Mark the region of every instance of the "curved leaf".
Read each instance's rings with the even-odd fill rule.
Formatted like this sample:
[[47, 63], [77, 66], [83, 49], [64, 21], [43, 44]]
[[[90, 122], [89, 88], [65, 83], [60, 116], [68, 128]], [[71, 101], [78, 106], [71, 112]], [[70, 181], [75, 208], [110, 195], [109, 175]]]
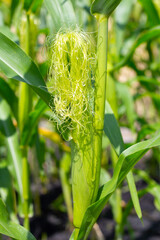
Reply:
[[96, 221], [102, 210], [105, 205], [112, 194], [116, 189], [119, 184], [121, 183], [128, 173], [133, 167], [150, 148], [155, 147], [160, 145], [160, 136], [159, 134], [149, 140], [142, 142], [136, 144], [123, 151], [119, 158], [117, 163], [115, 169], [112, 179], [100, 188], [99, 193], [99, 195], [96, 202], [89, 206], [84, 216], [79, 232], [78, 237], [75, 239], [80, 240], [86, 240], [89, 233], [92, 227]]
[[126, 64], [127, 64], [128, 61], [132, 56], [136, 48], [143, 43], [148, 41], [153, 40], [158, 37], [160, 36], [160, 25], [157, 26], [152, 28], [148, 30], [141, 34], [140, 35], [137, 39], [132, 46], [130, 50], [124, 58], [116, 65], [110, 70], [112, 71], [116, 70], [120, 68]]
[[18, 117], [18, 100], [16, 96], [13, 91], [7, 83], [8, 82], [4, 81], [0, 76], [0, 96], [6, 100], [10, 107], [17, 121]]
[[18, 140], [18, 135], [17, 135], [15, 127], [13, 125], [10, 114], [10, 110], [8, 105], [0, 96], [0, 130], [5, 137], [6, 138], [7, 146], [13, 162], [14, 173], [17, 183], [20, 195], [22, 196], [22, 180], [21, 182], [22, 171], [21, 158]]
[[23, 227], [18, 224], [15, 223], [10, 221], [9, 218], [8, 213], [4, 204], [2, 200], [0, 198], [0, 233], [1, 233], [12, 238], [19, 240], [36, 240], [34, 236], [27, 230]]
[[[15, 210], [15, 203], [14, 194], [15, 194], [13, 190], [12, 183], [12, 179], [10, 174], [6, 166], [2, 166], [4, 167], [0, 167], [0, 195], [2, 199], [5, 203], [6, 203], [7, 207], [8, 212], [9, 210], [10, 216], [12, 215], [13, 217]], [[6, 180], [7, 178], [7, 182]]]
[[18, 36], [16, 34], [12, 33], [9, 27], [7, 26], [1, 26], [0, 28], [0, 32], [6, 36], [14, 42], [16, 42], [16, 44], [19, 40]]
[[154, 5], [152, 0], [139, 0], [139, 1], [142, 5], [147, 14], [149, 23], [150, 26], [154, 26], [159, 24], [160, 23], [160, 19], [157, 11]]
[[[107, 136], [109, 139], [118, 157], [124, 150], [124, 144], [123, 140], [118, 123], [110, 106], [108, 102], [106, 101], [105, 111], [104, 126], [104, 131]], [[139, 218], [142, 218], [142, 214], [140, 205], [136, 188], [133, 175], [131, 170], [127, 175], [127, 179], [131, 196], [134, 206], [134, 207]]]
[[[6, 71], [7, 77], [14, 78], [19, 81], [22, 81], [30, 85], [35, 92], [49, 105], [51, 98], [51, 96], [48, 91], [45, 83], [37, 67], [30, 57], [26, 55], [22, 49], [8, 38], [0, 32], [0, 60], [2, 61], [3, 65], [2, 69], [4, 69], [4, 64], [6, 68], [6, 70], [9, 69], [9, 72]], [[0, 69], [1, 67], [1, 61], [0, 63]]]

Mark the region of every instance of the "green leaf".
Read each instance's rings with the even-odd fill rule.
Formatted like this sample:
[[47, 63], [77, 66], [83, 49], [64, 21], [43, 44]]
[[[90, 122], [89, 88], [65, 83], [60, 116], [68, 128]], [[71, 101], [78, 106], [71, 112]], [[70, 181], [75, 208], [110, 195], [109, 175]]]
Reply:
[[8, 149], [11, 156], [13, 168], [14, 170], [14, 176], [15, 176], [18, 187], [18, 188], [20, 195], [21, 197], [22, 195], [22, 179], [21, 181], [22, 171], [21, 158], [18, 140], [18, 135], [17, 135], [15, 127], [13, 125], [10, 114], [10, 109], [7, 103], [0, 97], [0, 130], [5, 137], [6, 139]]
[[[104, 131], [107, 136], [109, 139], [118, 157], [124, 150], [124, 144], [123, 140], [118, 123], [110, 106], [108, 102], [106, 100], [105, 110], [104, 127]], [[134, 207], [139, 218], [142, 218], [142, 214], [139, 201], [135, 184], [134, 179], [132, 172], [129, 172], [127, 176], [127, 180], [129, 185], [129, 188]]]
[[[7, 209], [9, 212], [11, 217], [12, 214], [14, 214], [15, 210], [15, 205], [14, 192], [12, 186], [12, 181], [11, 176], [6, 166], [2, 166], [1, 168], [0, 166], [0, 195], [2, 199], [7, 205]], [[6, 180], [7, 178], [7, 182]]]
[[137, 47], [143, 43], [149, 41], [153, 40], [158, 37], [160, 36], [160, 25], [157, 26], [152, 28], [146, 31], [139, 35], [139, 36], [133, 44], [132, 46], [126, 55], [119, 63], [115, 65], [111, 71], [117, 70], [118, 69], [127, 64], [128, 61], [132, 56]]
[[150, 124], [144, 125], [143, 125], [141, 129], [138, 133], [137, 140], [137, 142], [142, 141], [140, 140], [145, 139], [146, 136], [150, 134], [152, 134], [156, 131], [160, 129], [160, 124], [159, 122], [157, 123]]
[[[120, 224], [120, 230], [119, 230], [123, 236], [123, 234], [124, 229], [127, 219], [127, 218], [129, 215], [133, 207], [133, 203], [131, 199], [127, 204], [123, 213], [122, 220]], [[147, 188], [145, 188], [139, 191], [138, 192], [138, 197], [140, 198], [145, 195], [148, 191], [147, 192]]]
[[116, 89], [119, 96], [119, 97], [122, 101], [125, 106], [127, 118], [129, 125], [130, 129], [134, 130], [134, 124], [136, 116], [136, 114], [134, 108], [134, 103], [132, 95], [131, 95], [129, 87], [127, 85], [117, 82], [116, 85]]
[[6, 100], [10, 107], [17, 121], [18, 117], [18, 100], [16, 96], [13, 91], [7, 83], [8, 82], [4, 81], [1, 77], [0, 80], [0, 96]]
[[110, 197], [123, 180], [126, 176], [128, 173], [147, 151], [153, 147], [159, 146], [160, 144], [160, 136], [159, 134], [154, 137], [146, 141], [138, 143], [130, 147], [124, 151], [122, 153], [120, 156], [116, 165], [112, 179], [100, 188], [98, 197], [96, 202], [89, 206], [85, 213], [79, 232], [78, 237], [75, 239], [80, 240], [86, 240], [89, 233], [105, 205]]
[[0, 28], [0, 32], [6, 36], [14, 42], [18, 42], [19, 41], [18, 36], [11, 32], [9, 27], [5, 26], [1, 26]]
[[129, 18], [131, 14], [133, 8], [134, 0], [123, 0], [116, 9], [115, 12], [114, 17], [115, 15], [115, 21], [116, 43], [116, 47], [118, 51], [118, 55], [120, 52], [120, 48], [121, 48], [124, 41], [124, 39], [126, 31], [126, 25], [128, 24]]
[[40, 9], [43, 2], [43, 0], [36, 0], [32, 1], [31, 9], [33, 13], [35, 13]]
[[13, 17], [16, 11], [17, 6], [18, 8], [19, 0], [12, 0], [11, 3], [11, 19], [13, 19]]
[[160, 86], [160, 82], [156, 79], [154, 78], [150, 78], [146, 76], [137, 76], [135, 79], [135, 80], [140, 82], [142, 85], [143, 86], [148, 90], [152, 92], [154, 92], [156, 90], [157, 86]]
[[129, 172], [127, 176], [127, 180], [129, 187], [131, 196], [133, 203], [134, 206], [137, 214], [140, 220], [141, 218], [142, 220], [142, 213], [141, 208], [139, 202], [139, 200], [136, 187], [134, 180], [134, 178], [132, 172]]
[[73, 240], [77, 239], [78, 233], [78, 229], [74, 229], [71, 236], [69, 240]]
[[33, 0], [24, 0], [24, 9], [28, 11], [32, 4]]
[[39, 10], [40, 10], [41, 6], [43, 2], [43, 0], [24, 0], [24, 9], [27, 11], [31, 10], [34, 14], [35, 13]]
[[109, 17], [116, 7], [117, 7], [121, 0], [94, 0], [91, 6], [91, 13], [94, 14], [102, 14], [108, 17]]
[[[6, 70], [9, 69], [9, 71], [5, 71], [6, 75], [10, 78], [14, 78], [19, 81], [22, 81], [30, 85], [35, 92], [49, 105], [51, 100], [51, 96], [48, 91], [45, 83], [37, 67], [31, 59], [31, 58], [26, 55], [18, 45], [17, 45], [4, 35], [0, 32], [0, 60], [2, 61], [3, 65], [2, 70], [5, 64]], [[1, 67], [1, 61], [0, 63], [0, 69]]]
[[160, 186], [157, 182], [150, 178], [150, 177], [145, 171], [141, 170], [135, 169], [135, 173], [143, 179], [148, 185], [146, 189], [148, 193], [149, 192], [154, 198], [154, 202], [157, 209], [158, 210], [160, 211]]
[[148, 18], [149, 25], [152, 27], [159, 24], [160, 23], [160, 19], [157, 11], [154, 5], [152, 0], [139, 0], [139, 1], [142, 5], [147, 14]]
[[44, 111], [46, 110], [47, 106], [42, 100], [39, 100], [35, 107], [35, 108], [29, 115], [29, 116], [28, 120], [24, 126], [24, 127], [21, 138], [21, 145], [26, 146], [27, 146], [30, 140], [39, 118]]
[[1, 233], [12, 238], [19, 240], [36, 240], [34, 236], [27, 230], [23, 227], [18, 224], [15, 223], [10, 221], [9, 218], [8, 213], [4, 204], [2, 200], [0, 198], [0, 233]]
[[71, 29], [72, 27], [75, 28], [76, 26], [76, 18], [75, 13], [72, 4], [73, 3], [69, 0], [64, 1], [62, 0], [53, 0], [55, 1], [49, 0], [45, 0], [44, 2], [48, 11], [50, 14], [52, 18], [52, 19], [55, 29], [56, 32], [60, 30], [59, 29], [63, 27], [63, 28], [67, 28]]
[[103, 185], [111, 179], [110, 175], [107, 171], [106, 169], [101, 167], [100, 178], [100, 186], [102, 186]]
[[124, 144], [118, 123], [115, 117], [111, 107], [110, 106], [110, 105], [107, 100], [105, 104], [105, 109], [104, 126], [104, 131], [106, 135], [109, 139], [116, 152], [118, 156], [123, 152], [124, 148]]

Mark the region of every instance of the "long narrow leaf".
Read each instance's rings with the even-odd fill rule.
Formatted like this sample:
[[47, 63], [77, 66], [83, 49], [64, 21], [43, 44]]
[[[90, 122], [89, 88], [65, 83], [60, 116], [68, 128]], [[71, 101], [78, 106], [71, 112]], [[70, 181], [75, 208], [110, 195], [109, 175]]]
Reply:
[[14, 239], [21, 240], [36, 240], [34, 236], [27, 230], [23, 227], [15, 223], [10, 221], [9, 218], [8, 213], [4, 204], [2, 200], [0, 198], [0, 233], [1, 233]]
[[92, 227], [96, 221], [102, 210], [109, 198], [116, 189], [119, 184], [121, 183], [128, 173], [147, 151], [153, 147], [159, 146], [160, 144], [160, 136], [159, 134], [154, 137], [148, 140], [134, 145], [124, 151], [123, 152], [120, 156], [116, 165], [114, 173], [112, 179], [100, 188], [99, 195], [99, 196], [96, 202], [89, 206], [84, 216], [77, 239], [78, 240], [86, 240], [89, 233]]
[[16, 96], [13, 91], [7, 83], [8, 82], [4, 81], [1, 77], [0, 80], [0, 96], [6, 100], [10, 107], [16, 119], [18, 119], [18, 100]]
[[21, 196], [22, 196], [22, 183], [21, 179], [22, 171], [21, 173], [22, 168], [21, 163], [21, 158], [18, 140], [18, 135], [17, 135], [15, 127], [13, 125], [10, 114], [10, 110], [8, 105], [0, 96], [0, 130], [4, 136], [5, 136], [9, 152], [10, 153], [13, 164], [13, 166], [15, 174], [14, 173], [17, 182], [19, 191]]
[[116, 9], [115, 12], [114, 17], [115, 15], [115, 23], [116, 41], [116, 47], [118, 51], [118, 55], [119, 54], [120, 49], [122, 46], [124, 38], [126, 31], [126, 26], [128, 22], [129, 18], [131, 14], [134, 2], [134, 0], [129, 0], [131, 1], [125, 0], [123, 0]]
[[140, 35], [134, 43], [129, 51], [125, 57], [116, 65], [115, 65], [111, 71], [116, 70], [120, 68], [126, 64], [127, 64], [128, 61], [132, 56], [136, 48], [143, 43], [148, 41], [153, 40], [158, 37], [160, 36], [160, 25], [157, 26], [152, 28], [148, 30], [141, 34]]
[[124, 144], [118, 123], [115, 117], [111, 107], [107, 100], [106, 102], [105, 107], [104, 130], [104, 131], [106, 135], [109, 139], [116, 152], [116, 153], [118, 156], [123, 152], [124, 148]]
[[[108, 101], [106, 101], [105, 111], [104, 126], [104, 131], [106, 135], [109, 139], [118, 157], [124, 150], [124, 144], [122, 136], [116, 119]], [[134, 207], [139, 218], [142, 218], [142, 214], [141, 210], [138, 196], [134, 179], [132, 172], [131, 170], [127, 175], [127, 179], [131, 196], [134, 206]]]
[[10, 214], [14, 214], [15, 210], [15, 205], [14, 192], [12, 186], [12, 179], [10, 174], [6, 166], [4, 167], [0, 167], [0, 193], [2, 200], [6, 203], [7, 207], [8, 210]]
[[[45, 83], [37, 67], [31, 59], [31, 58], [26, 55], [18, 45], [17, 45], [4, 35], [0, 32], [0, 60], [7, 66], [5, 67], [10, 69], [10, 73], [8, 77], [13, 78], [14, 78], [19, 81], [22, 81], [30, 85], [37, 94], [49, 105], [50, 103], [51, 97], [47, 90], [46, 84]], [[0, 64], [0, 69], [1, 67], [1, 62]]]
[[147, 14], [149, 23], [149, 25], [153, 27], [154, 26], [160, 24], [160, 19], [157, 11], [154, 5], [152, 0], [139, 0], [139, 1], [142, 5]]

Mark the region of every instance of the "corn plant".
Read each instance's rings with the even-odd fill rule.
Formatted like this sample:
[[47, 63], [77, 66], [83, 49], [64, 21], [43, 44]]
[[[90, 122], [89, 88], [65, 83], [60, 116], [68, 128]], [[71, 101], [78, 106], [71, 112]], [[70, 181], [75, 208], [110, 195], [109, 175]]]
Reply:
[[[118, 122], [118, 109], [116, 105], [114, 74], [130, 60], [136, 48], [143, 43], [159, 36], [160, 30], [159, 26], [154, 27], [139, 35], [126, 56], [121, 61], [119, 52], [125, 35], [119, 29], [120, 42], [117, 46], [116, 62], [108, 49], [108, 21], [121, 0], [95, 0], [89, 5], [92, 16], [88, 30], [92, 24], [94, 28], [98, 27], [98, 35], [96, 41], [92, 35], [79, 28], [83, 21], [80, 17], [76, 18], [75, 10], [77, 2], [68, 0], [63, 5], [58, 1], [45, 0], [44, 3], [52, 19], [50, 26], [50, 32], [55, 34], [49, 37], [49, 49], [47, 54], [49, 67], [47, 85], [35, 62], [35, 49], [38, 27], [37, 17], [42, 1], [22, 1], [17, 5], [20, 15], [19, 39], [19, 47], [16, 43], [15, 37], [9, 32], [0, 32], [0, 68], [4, 74], [0, 81], [0, 130], [6, 139], [7, 147], [11, 154], [11, 171], [14, 181], [14, 186], [18, 194], [19, 208], [22, 208], [21, 213], [24, 219], [23, 227], [9, 219], [4, 203], [0, 200], [1, 219], [0, 224], [0, 232], [15, 239], [35, 239], [29, 231], [29, 217], [31, 210], [30, 198], [28, 149], [33, 145], [32, 140], [37, 122], [44, 111], [50, 108], [52, 112], [51, 117], [63, 139], [69, 142], [70, 147], [66, 146], [58, 133], [55, 138], [53, 134], [41, 128], [39, 133], [57, 142], [62, 150], [66, 152], [61, 160], [59, 173], [61, 181], [69, 218], [72, 223], [72, 216], [74, 229], [70, 239], [74, 240], [87, 239], [103, 208], [114, 194], [116, 201], [116, 210], [120, 213], [120, 217], [114, 216], [117, 223], [116, 237], [120, 240], [127, 214], [122, 215], [122, 209], [120, 208], [121, 196], [120, 185], [126, 177], [133, 204], [138, 217], [142, 220], [142, 214], [138, 196], [145, 194], [145, 192], [137, 193], [132, 170], [135, 165], [149, 149], [160, 145], [160, 135], [154, 131], [154, 136], [147, 140], [136, 143], [126, 149], [123, 141]], [[112, 178], [99, 187], [100, 183], [103, 133], [107, 136], [112, 147], [113, 173]], [[140, 176], [149, 184], [148, 190], [154, 195], [157, 202], [159, 198], [153, 189], [158, 187], [154, 181], [150, 181], [149, 176], [140, 171], [136, 174]], [[4, 79], [6, 77], [20, 81], [19, 92], [19, 99]], [[126, 100], [128, 88], [117, 84], [119, 92], [123, 92], [123, 100], [127, 104]], [[69, 180], [67, 176], [71, 168], [71, 173], [72, 182], [73, 210], [71, 201]], [[128, 111], [128, 118], [130, 126], [134, 132], [133, 121]], [[148, 6], [153, 7], [141, 0], [141, 2], [148, 13]], [[109, 57], [110, 65], [107, 78], [107, 54]], [[158, 20], [158, 15], [154, 15], [153, 26]], [[128, 203], [126, 211], [132, 209], [132, 204]], [[129, 3], [126, 14], [131, 8], [133, 3]], [[12, 115], [16, 121], [15, 126], [12, 121]], [[11, 212], [16, 212], [13, 205]], [[10, 189], [9, 195], [14, 199]], [[8, 170], [4, 170], [7, 177]], [[157, 102], [154, 98], [155, 107]], [[40, 99], [36, 98], [37, 94]], [[16, 131], [16, 123], [18, 127]]]

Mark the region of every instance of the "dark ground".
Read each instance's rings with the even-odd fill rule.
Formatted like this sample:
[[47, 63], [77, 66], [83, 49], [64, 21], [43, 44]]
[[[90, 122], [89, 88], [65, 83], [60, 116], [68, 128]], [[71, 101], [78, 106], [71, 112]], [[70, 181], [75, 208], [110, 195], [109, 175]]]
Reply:
[[[42, 216], [38, 217], [31, 218], [31, 231], [38, 240], [44, 239], [45, 240], [68, 240], [70, 236], [71, 232], [69, 231], [69, 227], [68, 223], [67, 214], [56, 210], [52, 206], [51, 208], [51, 204], [57, 197], [57, 196], [61, 194], [61, 188], [60, 183], [57, 182], [47, 194], [41, 196]], [[149, 194], [147, 194], [141, 198], [141, 205], [143, 213], [143, 225], [138, 218], [133, 209], [127, 220], [125, 227], [123, 240], [160, 240], [160, 213], [154, 208], [153, 197]], [[104, 236], [104, 239], [109, 240], [114, 240], [115, 225], [110, 207], [106, 206], [99, 218], [98, 223], [102, 232]], [[130, 197], [128, 193], [124, 193], [123, 199], [127, 202]], [[140, 184], [142, 189], [145, 185], [142, 181]]]

